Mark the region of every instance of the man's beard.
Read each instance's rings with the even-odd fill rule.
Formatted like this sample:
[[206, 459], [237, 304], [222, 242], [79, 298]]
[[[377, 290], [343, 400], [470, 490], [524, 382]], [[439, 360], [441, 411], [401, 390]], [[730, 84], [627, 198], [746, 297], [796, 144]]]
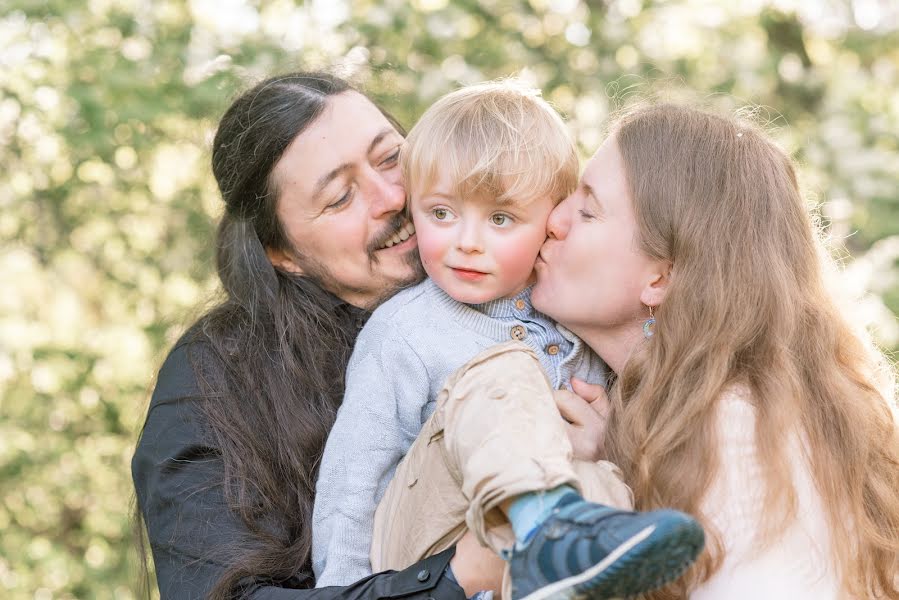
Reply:
[[[375, 300], [370, 308], [373, 309], [403, 289], [410, 287], [424, 280], [427, 276], [416, 247], [405, 254], [402, 259], [411, 270], [410, 275], [402, 280], [395, 283]], [[394, 216], [381, 234], [375, 236], [367, 247], [370, 269], [379, 263], [377, 252], [405, 223], [410, 221], [408, 209]]]
[[393, 285], [390, 290], [387, 290], [374, 301], [369, 309], [372, 310], [400, 291], [418, 284], [426, 278], [427, 274], [420, 259], [419, 253], [417, 247], [407, 252], [403, 259], [406, 264], [411, 268], [411, 272], [409, 276]]
[[[373, 290], [349, 285], [339, 280], [325, 263], [311, 257], [305, 256], [293, 249], [294, 259], [305, 277], [313, 281], [322, 288], [341, 298], [351, 296], [373, 296]], [[425, 279], [427, 275], [421, 262], [417, 248], [409, 251], [402, 257], [403, 261], [410, 269], [409, 275], [397, 281], [390, 282], [382, 293], [374, 292], [374, 299], [361, 308], [372, 310], [401, 290], [412, 286]], [[391, 220], [382, 233], [376, 235], [366, 248], [370, 270], [373, 274], [373, 279], [377, 279], [376, 270], [380, 261], [377, 252], [409, 219], [403, 214], [398, 214]]]

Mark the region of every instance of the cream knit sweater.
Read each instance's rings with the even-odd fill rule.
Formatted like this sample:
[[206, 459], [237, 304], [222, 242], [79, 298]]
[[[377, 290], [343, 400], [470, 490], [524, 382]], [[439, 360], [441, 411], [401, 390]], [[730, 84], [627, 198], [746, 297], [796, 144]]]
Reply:
[[766, 515], [764, 500], [765, 489], [755, 438], [755, 411], [749, 400], [749, 390], [744, 387], [736, 386], [725, 393], [720, 402], [716, 424], [720, 437], [720, 471], [702, 503], [704, 511], [721, 535], [727, 553], [721, 569], [690, 595], [693, 600], [795, 600], [802, 599], [827, 600], [845, 597], [841, 589], [839, 574], [831, 557], [831, 539], [821, 498], [815, 487], [804, 453], [800, 435], [794, 435], [788, 446], [791, 457], [793, 480], [797, 496], [797, 516], [773, 545], [759, 551], [753, 546], [753, 537]]

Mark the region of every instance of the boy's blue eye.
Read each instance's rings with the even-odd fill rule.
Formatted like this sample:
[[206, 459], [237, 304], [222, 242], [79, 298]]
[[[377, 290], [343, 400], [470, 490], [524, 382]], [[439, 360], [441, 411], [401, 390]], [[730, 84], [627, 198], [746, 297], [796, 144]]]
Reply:
[[501, 226], [506, 224], [508, 220], [508, 216], [501, 214], [496, 214], [491, 217], [491, 221], [492, 221], [494, 225]]

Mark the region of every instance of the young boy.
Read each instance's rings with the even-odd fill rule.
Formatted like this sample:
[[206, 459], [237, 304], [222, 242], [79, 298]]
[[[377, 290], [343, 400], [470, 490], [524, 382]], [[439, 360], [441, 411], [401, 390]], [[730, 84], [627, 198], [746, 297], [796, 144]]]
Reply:
[[[376, 509], [400, 463], [436, 409], [443, 420], [447, 378], [486, 349], [513, 339], [530, 347], [554, 390], [569, 386], [571, 377], [605, 384], [606, 366], [577, 338], [534, 310], [530, 302], [534, 263], [542, 245], [549, 213], [577, 185], [577, 152], [559, 115], [536, 93], [508, 82], [480, 84], [456, 91], [435, 102], [410, 133], [401, 160], [411, 199], [410, 210], [421, 259], [429, 279], [401, 292], [378, 308], [360, 333], [347, 372], [345, 398], [327, 443], [319, 475], [313, 521], [313, 563], [318, 587], [350, 583], [370, 573], [378, 548], [372, 546]], [[438, 436], [465, 438], [451, 450], [462, 466], [454, 478], [472, 509], [420, 505], [414, 514], [389, 515], [402, 520], [454, 519], [461, 522], [417, 530], [424, 538], [402, 543], [429, 551], [445, 541], [456, 542], [467, 524], [482, 543], [498, 550], [503, 546], [488, 534], [488, 513], [499, 511], [511, 523], [515, 538], [511, 551], [503, 550], [511, 571], [511, 599], [580, 596], [599, 598], [636, 595], [673, 580], [693, 561], [703, 545], [702, 529], [691, 518], [677, 512], [632, 513], [585, 501], [574, 488], [585, 489], [571, 467], [570, 446], [561, 431], [562, 419], [553, 402], [515, 404], [524, 394], [489, 393], [467, 398], [466, 409], [493, 421], [487, 430], [471, 419], [454, 429], [441, 426]], [[505, 439], [483, 459], [488, 440]], [[435, 494], [439, 502], [461, 494]], [[404, 566], [374, 561], [377, 568]]]

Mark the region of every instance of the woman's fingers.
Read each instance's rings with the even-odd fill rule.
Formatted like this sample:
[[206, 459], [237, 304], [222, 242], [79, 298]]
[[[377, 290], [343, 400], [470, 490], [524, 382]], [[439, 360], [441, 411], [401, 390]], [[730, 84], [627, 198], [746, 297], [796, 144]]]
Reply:
[[605, 425], [605, 418], [596, 411], [591, 404], [578, 395], [568, 390], [556, 390], [553, 395], [561, 415], [565, 420], [566, 431], [572, 446], [575, 458], [587, 461], [596, 461], [603, 457], [603, 449]]
[[610, 408], [610, 404], [606, 390], [603, 386], [595, 384], [591, 384], [576, 378], [571, 378], [571, 384], [573, 389], [576, 394], [588, 402], [593, 409], [604, 419], [608, 417]]
[[569, 424], [581, 425], [588, 416], [591, 409], [589, 403], [580, 396], [566, 389], [553, 391], [555, 401], [561, 415]]

